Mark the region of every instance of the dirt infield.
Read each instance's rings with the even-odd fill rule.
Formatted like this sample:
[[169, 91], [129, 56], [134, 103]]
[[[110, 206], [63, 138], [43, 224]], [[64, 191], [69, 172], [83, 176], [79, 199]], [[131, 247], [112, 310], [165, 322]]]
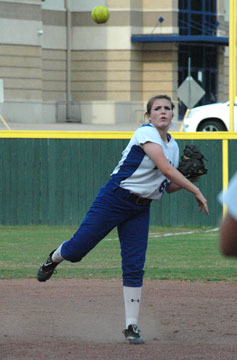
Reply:
[[49, 360], [53, 359], [64, 360], [86, 360], [90, 359], [117, 360], [141, 359], [150, 360], [232, 360], [237, 359], [237, 285], [228, 283], [199, 283], [155, 281], [145, 281], [141, 306], [139, 325], [146, 343], [142, 345], [130, 345], [125, 342], [121, 332], [124, 327], [124, 314], [121, 282], [116, 280], [51, 280], [45, 283], [39, 283], [33, 279], [27, 280], [0, 280], [0, 360], [36, 360], [40, 359]]

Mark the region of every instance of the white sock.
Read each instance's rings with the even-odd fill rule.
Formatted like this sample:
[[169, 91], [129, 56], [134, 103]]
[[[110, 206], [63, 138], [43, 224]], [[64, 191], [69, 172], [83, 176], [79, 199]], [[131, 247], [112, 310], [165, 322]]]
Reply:
[[52, 261], [56, 263], [59, 263], [63, 261], [64, 260], [62, 256], [61, 255], [61, 248], [63, 244], [63, 242], [54, 252], [52, 256]]
[[126, 328], [131, 324], [137, 325], [138, 321], [139, 310], [140, 306], [141, 294], [142, 287], [131, 287], [123, 286], [124, 301], [125, 309], [125, 314]]

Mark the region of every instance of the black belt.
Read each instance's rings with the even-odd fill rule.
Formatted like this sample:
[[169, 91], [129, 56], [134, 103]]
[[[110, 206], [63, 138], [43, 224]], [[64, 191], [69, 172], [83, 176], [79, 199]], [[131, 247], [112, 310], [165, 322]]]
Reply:
[[131, 193], [128, 199], [137, 205], [145, 206], [146, 205], [150, 204], [152, 200], [147, 198], [144, 198], [134, 194], [135, 193]]

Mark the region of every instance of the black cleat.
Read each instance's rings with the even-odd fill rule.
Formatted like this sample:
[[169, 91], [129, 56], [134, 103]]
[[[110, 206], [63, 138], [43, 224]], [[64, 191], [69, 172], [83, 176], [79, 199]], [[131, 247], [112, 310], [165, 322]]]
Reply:
[[123, 333], [125, 337], [125, 339], [129, 341], [129, 343], [134, 344], [143, 344], [144, 342], [144, 340], [141, 335], [140, 331], [136, 325], [130, 324], [127, 329], [123, 330]]
[[52, 261], [52, 255], [56, 249], [54, 249], [49, 255], [46, 261], [40, 265], [40, 267], [37, 273], [37, 277], [38, 281], [43, 282], [47, 280], [52, 276], [55, 271], [56, 266], [59, 264]]

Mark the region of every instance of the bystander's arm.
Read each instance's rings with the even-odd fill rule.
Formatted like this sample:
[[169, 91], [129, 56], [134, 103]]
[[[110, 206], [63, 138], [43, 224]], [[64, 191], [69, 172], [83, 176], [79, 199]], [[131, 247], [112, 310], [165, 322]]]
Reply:
[[227, 211], [220, 223], [220, 228], [219, 232], [220, 240], [219, 239], [220, 250], [224, 256], [233, 257], [237, 257], [237, 172], [231, 179], [226, 190], [218, 195], [218, 200], [223, 204], [227, 205]]
[[220, 249], [223, 254], [224, 255], [230, 257], [237, 257], [237, 220], [233, 218], [229, 212], [228, 211], [221, 222], [220, 229]]

